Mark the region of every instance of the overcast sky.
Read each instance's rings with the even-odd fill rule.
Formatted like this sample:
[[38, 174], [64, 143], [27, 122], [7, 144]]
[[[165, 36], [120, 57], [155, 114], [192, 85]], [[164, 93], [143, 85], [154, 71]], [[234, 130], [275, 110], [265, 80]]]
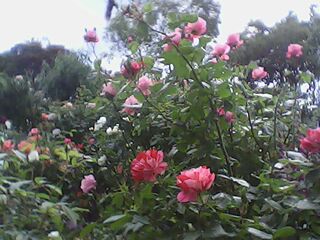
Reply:
[[[86, 45], [83, 40], [84, 28], [89, 28], [96, 27], [100, 37], [105, 31], [106, 22], [104, 18], [104, 13], [107, 0], [0, 0], [0, 52], [10, 49], [14, 44], [34, 39], [55, 44], [60, 44], [72, 49], [85, 49]], [[261, 19], [267, 26], [271, 26], [288, 15], [289, 11], [293, 11], [302, 20], [307, 20], [309, 17], [309, 8], [311, 4], [319, 4], [320, 0], [220, 0], [221, 8], [221, 23], [219, 29], [221, 34], [218, 39], [221, 41], [225, 41], [227, 34], [235, 32], [241, 32], [250, 20]], [[99, 44], [99, 49], [108, 48], [108, 43], [101, 41]]]

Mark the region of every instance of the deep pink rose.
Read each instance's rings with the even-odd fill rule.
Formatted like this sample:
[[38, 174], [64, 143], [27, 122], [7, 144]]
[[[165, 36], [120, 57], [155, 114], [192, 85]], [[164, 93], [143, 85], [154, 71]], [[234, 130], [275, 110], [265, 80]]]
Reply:
[[84, 39], [86, 42], [90, 42], [95, 43], [99, 41], [96, 31], [95, 27], [93, 30], [89, 30], [85, 32], [87, 33], [84, 35]]
[[140, 152], [132, 162], [131, 165], [131, 173], [132, 177], [135, 182], [152, 182], [156, 181], [157, 176], [160, 175], [164, 174], [167, 168], [167, 163], [163, 161], [164, 155], [162, 151], [158, 151], [154, 149], [151, 149], [151, 150]]
[[69, 138], [65, 138], [64, 141], [64, 142], [66, 145], [70, 145], [72, 142], [73, 141]]
[[307, 132], [307, 136], [304, 138], [300, 140], [300, 148], [305, 151], [311, 153], [319, 153], [320, 151], [320, 128], [316, 128], [318, 129], [308, 129]]
[[252, 78], [255, 80], [260, 80], [268, 76], [268, 74], [266, 71], [265, 72], [263, 67], [259, 67], [255, 69], [252, 72]]
[[288, 47], [286, 55], [287, 58], [289, 59], [293, 57], [296, 57], [297, 58], [302, 56], [303, 54], [302, 50], [303, 48], [304, 47], [299, 44], [290, 44]]
[[83, 180], [81, 182], [81, 188], [84, 193], [89, 193], [91, 190], [96, 189], [96, 181], [93, 175], [88, 175], [86, 176], [85, 176]]
[[216, 110], [216, 111], [218, 115], [219, 117], [220, 115], [220, 117], [225, 115], [225, 111], [223, 107], [221, 107]]
[[177, 200], [180, 202], [193, 202], [197, 201], [197, 199], [200, 193], [205, 191], [209, 189], [212, 185], [215, 179], [215, 174], [210, 172], [210, 169], [205, 166], [203, 166], [196, 168], [191, 168], [193, 169], [183, 171], [177, 178], [177, 186], [180, 187], [181, 191], [177, 196]]

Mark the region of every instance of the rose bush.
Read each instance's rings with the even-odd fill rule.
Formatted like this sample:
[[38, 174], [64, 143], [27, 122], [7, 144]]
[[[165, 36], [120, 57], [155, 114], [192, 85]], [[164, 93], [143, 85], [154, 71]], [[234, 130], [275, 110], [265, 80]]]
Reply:
[[[91, 74], [96, 77], [91, 89], [81, 85], [72, 102], [52, 102], [44, 113], [48, 115], [38, 125], [30, 126], [30, 132], [18, 133], [1, 123], [0, 220], [0, 235], [7, 239], [53, 239], [57, 237], [69, 239], [77, 238], [84, 239], [318, 239], [320, 234], [320, 206], [319, 130], [305, 130], [315, 127], [315, 123], [306, 120], [308, 102], [299, 91], [303, 81], [294, 86], [287, 82], [270, 86], [263, 83], [266, 71], [253, 62], [245, 66], [225, 62], [233, 56], [228, 54], [246, 45], [237, 33], [229, 37], [226, 44], [211, 45], [212, 38], [206, 34], [206, 19], [190, 14], [177, 13], [177, 18], [168, 17], [168, 33], [152, 28], [143, 18], [150, 4], [140, 8], [134, 5], [127, 9], [125, 15], [153, 34], [159, 34], [159, 43], [150, 47], [157, 48], [158, 55], [145, 55], [137, 41], [130, 42], [128, 48], [130, 54], [119, 70], [119, 74], [107, 75], [100, 65], [101, 61], [97, 59]], [[288, 46], [289, 57], [300, 58], [302, 48]], [[261, 81], [247, 82], [248, 77]], [[213, 65], [212, 58], [219, 58]], [[166, 43], [170, 48], [162, 48]], [[297, 66], [297, 74], [302, 74]]]

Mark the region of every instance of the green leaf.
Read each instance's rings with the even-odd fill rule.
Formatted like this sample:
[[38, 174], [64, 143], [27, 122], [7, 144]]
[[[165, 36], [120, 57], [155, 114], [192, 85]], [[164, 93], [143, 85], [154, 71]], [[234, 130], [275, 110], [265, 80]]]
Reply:
[[201, 232], [188, 232], [190, 233], [185, 233], [183, 237], [183, 240], [196, 240], [200, 238], [201, 234]]
[[127, 216], [126, 214], [122, 214], [120, 215], [115, 215], [108, 218], [103, 222], [105, 224], [112, 223], [117, 221]]
[[152, 11], [153, 10], [153, 6], [152, 2], [150, 2], [146, 3], [143, 7], [143, 11], [144, 13], [148, 13]]
[[134, 54], [137, 52], [137, 51], [139, 47], [139, 46], [138, 42], [134, 41], [129, 44], [129, 48], [133, 55]]
[[296, 234], [296, 230], [292, 227], [288, 226], [281, 228], [276, 231], [273, 235], [274, 239], [278, 239], [291, 237], [295, 235]]
[[249, 227], [248, 230], [249, 233], [261, 239], [272, 239], [272, 235], [262, 231], [255, 228], [253, 228]]
[[298, 201], [295, 205], [295, 207], [301, 210], [315, 210], [320, 208], [320, 206], [316, 204], [311, 202], [307, 199], [302, 200]]
[[89, 224], [82, 229], [80, 233], [80, 238], [83, 238], [87, 235], [92, 232], [92, 231], [95, 227], [97, 224], [98, 223], [93, 223]]
[[312, 75], [305, 72], [301, 72], [299, 75], [300, 79], [305, 83], [310, 83], [312, 80]]
[[250, 184], [246, 181], [242, 179], [231, 177], [230, 179], [234, 182], [238, 183], [238, 184], [247, 188], [251, 187], [250, 186]]
[[218, 86], [218, 93], [219, 97], [223, 99], [226, 98], [230, 97], [232, 94], [228, 83], [226, 82], [223, 83]]

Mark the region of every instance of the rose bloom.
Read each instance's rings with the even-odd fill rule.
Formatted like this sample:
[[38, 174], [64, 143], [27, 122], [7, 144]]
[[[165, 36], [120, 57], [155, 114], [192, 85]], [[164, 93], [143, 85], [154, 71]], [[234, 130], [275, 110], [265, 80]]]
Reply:
[[303, 54], [302, 50], [303, 48], [304, 47], [299, 44], [290, 44], [288, 47], [286, 55], [287, 58], [289, 59], [293, 57], [299, 58], [299, 56], [300, 58]]
[[85, 176], [83, 180], [81, 182], [81, 188], [84, 193], [89, 193], [91, 190], [96, 189], [96, 181], [93, 175], [88, 175], [86, 176]]
[[121, 74], [126, 78], [130, 78], [130, 77], [135, 75], [142, 69], [143, 65], [144, 64], [134, 61], [133, 61], [127, 66], [125, 65], [121, 67]]
[[132, 95], [126, 99], [124, 104], [124, 108], [125, 109], [121, 110], [129, 115], [134, 115], [136, 112], [136, 108], [140, 106], [140, 104], [138, 100]]
[[218, 115], [219, 117], [220, 115], [220, 117], [225, 115], [225, 111], [223, 107], [221, 107], [216, 110], [216, 111]]
[[187, 26], [185, 26], [184, 30], [187, 37], [187, 39], [192, 40], [195, 38], [199, 38], [202, 35], [206, 33], [207, 29], [206, 25], [206, 21], [203, 18], [199, 17], [198, 16], [198, 20], [196, 22], [192, 23], [188, 23]]
[[260, 80], [268, 76], [268, 74], [266, 71], [265, 72], [263, 67], [259, 67], [255, 69], [252, 72], [252, 78], [255, 80]]
[[108, 84], [103, 84], [102, 89], [102, 93], [100, 94], [111, 98], [112, 98], [116, 96], [117, 92], [115, 88], [113, 86], [111, 82], [106, 83]]
[[147, 96], [151, 94], [150, 88], [153, 84], [153, 81], [147, 77], [145, 76], [144, 76], [140, 78], [137, 85], [137, 89], [139, 89], [142, 93], [143, 95]]
[[300, 148], [305, 151], [311, 153], [319, 153], [320, 151], [320, 128], [316, 128], [318, 129], [308, 129], [307, 132], [307, 136], [304, 138], [300, 140]]
[[239, 33], [236, 33], [232, 34], [228, 36], [226, 44], [228, 44], [231, 48], [235, 48], [233, 47], [237, 48], [243, 45], [243, 40], [240, 39], [240, 35]]
[[93, 30], [89, 30], [85, 32], [87, 33], [84, 35], [84, 40], [89, 43], [90, 42], [95, 43], [99, 41], [96, 31], [95, 27]]
[[33, 147], [33, 144], [30, 143], [26, 141], [21, 141], [18, 145], [18, 149], [20, 152], [24, 152], [25, 154], [29, 154], [31, 151]]
[[1, 150], [5, 152], [8, 152], [14, 149], [15, 145], [12, 140], [4, 140], [2, 146]]
[[229, 125], [230, 124], [231, 124], [235, 122], [235, 116], [233, 112], [227, 111], [225, 114], [225, 118]]
[[226, 44], [216, 44], [214, 49], [212, 53], [213, 56], [215, 57], [219, 57], [220, 59], [220, 60], [224, 61], [228, 61], [229, 59], [228, 53], [230, 52], [230, 46]]
[[46, 121], [48, 120], [49, 115], [45, 113], [42, 113], [41, 116], [41, 120]]
[[156, 181], [157, 176], [160, 175], [164, 174], [168, 166], [166, 162], [163, 161], [164, 155], [162, 151], [158, 151], [154, 149], [151, 149], [151, 150], [140, 152], [132, 162], [131, 165], [131, 173], [132, 177], [135, 182], [152, 182]]
[[177, 200], [182, 203], [189, 202], [193, 202], [197, 201], [199, 194], [209, 189], [212, 185], [215, 179], [215, 174], [210, 172], [210, 169], [205, 166], [201, 166], [201, 167], [189, 169], [182, 172], [181, 173], [177, 178], [177, 186], [180, 187], [181, 191], [177, 196]]
[[40, 133], [40, 131], [36, 128], [32, 128], [29, 133], [29, 136], [33, 136], [41, 134]]

